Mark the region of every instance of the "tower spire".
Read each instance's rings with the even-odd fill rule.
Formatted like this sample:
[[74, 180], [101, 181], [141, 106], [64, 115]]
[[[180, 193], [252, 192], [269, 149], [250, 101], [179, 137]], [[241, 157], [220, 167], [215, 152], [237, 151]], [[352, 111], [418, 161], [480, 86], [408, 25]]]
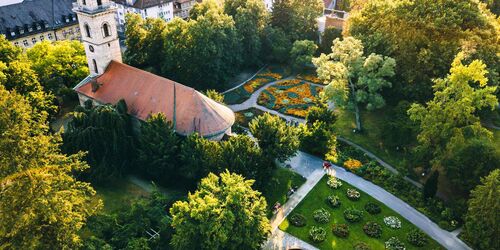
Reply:
[[121, 62], [122, 60], [115, 19], [116, 12], [116, 8], [112, 6], [110, 0], [77, 0], [73, 10], [77, 13], [82, 40], [84, 45], [89, 69], [92, 75], [101, 75], [112, 60]]

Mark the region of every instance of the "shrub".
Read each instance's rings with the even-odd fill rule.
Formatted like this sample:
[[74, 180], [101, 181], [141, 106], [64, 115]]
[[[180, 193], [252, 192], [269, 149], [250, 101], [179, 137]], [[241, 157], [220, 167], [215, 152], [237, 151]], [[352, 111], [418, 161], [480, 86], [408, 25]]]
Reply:
[[403, 242], [401, 242], [398, 238], [394, 237], [392, 237], [387, 241], [385, 243], [385, 248], [388, 250], [405, 250], [405, 246]]
[[358, 160], [353, 159], [349, 159], [345, 161], [343, 165], [345, 168], [351, 171], [354, 171], [358, 169], [362, 166], [362, 163]]
[[361, 220], [362, 220], [363, 216], [363, 211], [353, 208], [349, 208], [351, 209], [346, 209], [344, 212], [344, 218], [348, 221], [352, 223], [357, 222]]
[[393, 216], [389, 216], [384, 218], [384, 223], [389, 227], [393, 229], [397, 229], [401, 228], [401, 222], [398, 217]]
[[342, 182], [337, 178], [333, 176], [330, 176], [327, 182], [327, 185], [332, 188], [335, 189], [337, 189], [342, 186]]
[[369, 236], [373, 238], [380, 238], [382, 233], [382, 229], [380, 225], [374, 222], [367, 222], [363, 227], [363, 231]]
[[313, 218], [319, 223], [323, 223], [321, 224], [328, 223], [330, 219], [330, 213], [326, 210], [323, 208], [322, 208], [315, 210], [313, 213]]
[[346, 191], [347, 196], [349, 199], [354, 201], [359, 200], [360, 196], [360, 192], [355, 189], [347, 189], [347, 193]]
[[320, 227], [313, 226], [310, 230], [309, 233], [310, 238], [313, 242], [317, 242], [318, 243], [324, 241], [326, 238], [326, 231], [324, 228]]
[[421, 247], [427, 244], [428, 243], [428, 239], [426, 235], [421, 231], [417, 229], [414, 229], [408, 233], [407, 236], [407, 240], [413, 245], [419, 247]]
[[337, 236], [342, 238], [346, 238], [349, 234], [349, 228], [347, 224], [333, 224], [332, 228], [333, 234]]
[[329, 195], [327, 199], [328, 201], [328, 202], [332, 208], [336, 208], [340, 206], [341, 204], [340, 198], [336, 195], [330, 195], [330, 197]]
[[290, 223], [293, 225], [297, 227], [302, 227], [306, 225], [306, 218], [301, 214], [292, 214], [289, 219]]
[[381, 211], [381, 210], [380, 206], [374, 203], [370, 202], [368, 203], [364, 206], [364, 207], [367, 212], [373, 215], [375, 214], [379, 214]]
[[371, 250], [371, 249], [368, 244], [367, 244], [363, 242], [359, 242], [354, 245], [354, 250]]

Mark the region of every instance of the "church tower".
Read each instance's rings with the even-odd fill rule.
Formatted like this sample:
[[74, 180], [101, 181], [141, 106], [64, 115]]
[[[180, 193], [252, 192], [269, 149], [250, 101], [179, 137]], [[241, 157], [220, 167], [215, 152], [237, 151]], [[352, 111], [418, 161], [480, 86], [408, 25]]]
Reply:
[[89, 70], [92, 75], [99, 75], [103, 73], [111, 60], [122, 62], [120, 47], [118, 37], [115, 17], [116, 13], [116, 8], [112, 6], [110, 0], [78, 0], [73, 10], [78, 16], [80, 30], [83, 44], [84, 44]]

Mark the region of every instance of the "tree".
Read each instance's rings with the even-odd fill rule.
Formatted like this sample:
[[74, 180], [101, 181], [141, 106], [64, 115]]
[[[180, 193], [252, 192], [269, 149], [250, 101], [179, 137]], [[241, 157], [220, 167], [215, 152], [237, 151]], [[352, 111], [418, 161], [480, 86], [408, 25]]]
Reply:
[[327, 27], [321, 36], [321, 42], [319, 48], [322, 53], [328, 54], [332, 52], [332, 49], [333, 41], [338, 38], [342, 38], [342, 30], [332, 26], [328, 27]]
[[135, 67], [140, 67], [146, 64], [146, 53], [144, 53], [144, 47], [145, 39], [147, 35], [147, 31], [143, 28], [144, 24], [144, 21], [140, 15], [138, 14], [127, 13], [125, 20], [125, 42], [127, 49], [124, 54], [124, 61], [128, 64]]
[[366, 104], [366, 110], [372, 110], [380, 108], [385, 105], [385, 101], [380, 92], [383, 88], [393, 86], [387, 79], [393, 76], [396, 63], [394, 59], [375, 54], [370, 54], [367, 58], [363, 54], [363, 46], [360, 40], [351, 37], [347, 37], [342, 40], [338, 39], [334, 40], [331, 54], [321, 54], [320, 57], [313, 59], [313, 63], [317, 68], [317, 72], [320, 79], [328, 83], [323, 92], [327, 98], [334, 101], [335, 105], [342, 107], [353, 107], [356, 115], [356, 126], [358, 131], [362, 130], [361, 125], [358, 104]]
[[188, 136], [182, 141], [180, 153], [181, 163], [178, 172], [181, 176], [192, 183], [196, 183], [210, 172], [218, 173], [222, 171], [222, 161], [221, 156], [222, 152], [222, 148], [220, 143], [216, 141], [211, 141], [204, 138], [195, 133]]
[[398, 63], [392, 96], [397, 100], [408, 99], [424, 102], [432, 97], [432, 79], [445, 77], [454, 58], [458, 51], [465, 49], [474, 55], [471, 59], [480, 59], [488, 65], [488, 76], [490, 86], [497, 86], [499, 82], [500, 63], [497, 54], [500, 49], [500, 43], [498, 43], [499, 30], [499, 24], [495, 17], [475, 0], [419, 0], [413, 1], [367, 0], [358, 11], [351, 11], [346, 27], [346, 33], [361, 40], [365, 46], [365, 53], [375, 53], [393, 57]]
[[411, 105], [408, 101], [400, 101], [397, 105], [390, 110], [388, 116], [392, 119], [386, 121], [381, 134], [384, 141], [384, 145], [398, 150], [401, 148], [405, 149], [415, 142], [417, 134], [418, 128], [418, 124], [411, 120], [407, 112]]
[[271, 24], [273, 28], [278, 28], [282, 30], [286, 34], [290, 34], [292, 30], [292, 28], [290, 24], [292, 19], [293, 19], [293, 15], [292, 0], [274, 0], [273, 3], [272, 7]]
[[259, 249], [270, 233], [269, 221], [266, 216], [267, 203], [260, 193], [252, 189], [253, 180], [247, 180], [239, 175], [230, 173], [226, 171], [218, 176], [211, 173], [201, 181], [197, 190], [193, 193], [188, 195], [187, 201], [177, 201], [170, 210], [172, 217], [172, 226], [175, 231], [171, 243], [175, 249]]
[[322, 0], [278, 0], [273, 2], [273, 8], [271, 20], [271, 23], [273, 27], [282, 29], [292, 41], [308, 39], [309, 40], [316, 40], [318, 28], [317, 25], [317, 18], [323, 14], [324, 4]]
[[265, 30], [264, 34], [263, 41], [262, 57], [266, 59], [266, 61], [278, 63], [284, 63], [288, 62], [290, 49], [291, 51], [292, 44], [290, 40], [284, 31], [280, 28], [275, 28], [268, 26]]
[[88, 168], [87, 164], [81, 161], [81, 155], [66, 155], [61, 153], [59, 147], [60, 138], [56, 135], [49, 135], [46, 123], [46, 116], [35, 114], [38, 110], [31, 108], [26, 99], [14, 91], [9, 93], [4, 87], [0, 85], [0, 156], [0, 211], [0, 245], [5, 248], [20, 249], [62, 249], [77, 248], [81, 243], [79, 232], [89, 216], [93, 215], [102, 205], [100, 201], [93, 199], [95, 192], [88, 183], [77, 181], [72, 174]]
[[301, 132], [300, 137], [300, 148], [305, 151], [323, 157], [329, 161], [336, 162], [338, 157], [337, 150], [337, 141], [334, 132], [334, 125], [337, 119], [337, 115], [331, 110], [327, 106], [323, 99], [317, 103], [317, 106], [312, 107], [308, 112], [306, 116], [306, 125], [300, 127]]
[[259, 145], [262, 150], [263, 155], [270, 161], [279, 160], [277, 161], [283, 162], [295, 155], [299, 145], [298, 131], [293, 127], [287, 125], [280, 117], [272, 115], [268, 113], [264, 113], [264, 114], [253, 119], [249, 124], [250, 131], [257, 140]]
[[211, 99], [215, 101], [220, 103], [224, 103], [224, 95], [220, 93], [215, 90], [211, 89], [210, 89], [206, 91], [205, 90], [205, 95]]
[[139, 138], [138, 156], [141, 169], [141, 173], [145, 173], [149, 177], [159, 181], [162, 180], [173, 180], [176, 176], [174, 175], [180, 162], [178, 158], [179, 143], [179, 139], [173, 128], [172, 123], [167, 121], [163, 114], [159, 113], [152, 116], [145, 122], [141, 126]]
[[482, 127], [476, 113], [479, 110], [489, 108], [493, 109], [498, 105], [498, 101], [494, 94], [497, 87], [487, 86], [488, 79], [486, 77], [487, 72], [485, 64], [479, 60], [474, 60], [468, 65], [462, 64], [465, 57], [465, 53], [459, 53], [452, 64], [449, 75], [445, 78], [435, 80], [434, 91], [434, 98], [424, 106], [420, 104], [413, 104], [408, 111], [411, 119], [419, 124], [420, 129], [417, 139], [419, 143], [415, 150], [419, 154], [423, 156], [425, 160], [431, 159], [431, 164], [437, 166], [441, 165], [441, 160], [452, 152], [449, 150], [456, 148], [455, 145], [463, 144], [467, 139], [483, 137], [491, 139], [491, 132]]
[[260, 63], [259, 57], [261, 53], [262, 44], [261, 39], [262, 33], [267, 24], [269, 14], [262, 0], [224, 0], [224, 12], [233, 17], [236, 29], [242, 38], [242, 57], [246, 59], [242, 62], [247, 66], [253, 66]]
[[423, 194], [425, 198], [432, 198], [434, 197], [436, 193], [438, 188], [439, 173], [440, 172], [436, 170], [432, 172], [431, 176], [427, 179], [423, 188]]
[[63, 151], [66, 153], [74, 153], [82, 151], [87, 151], [85, 159], [92, 168], [84, 174], [93, 182], [103, 182], [120, 176], [125, 173], [132, 165], [136, 157], [135, 138], [131, 122], [131, 117], [126, 113], [127, 109], [124, 101], [120, 101], [116, 106], [108, 105], [86, 108], [79, 107], [72, 115], [72, 120], [69, 122], [63, 135]]
[[89, 74], [85, 52], [83, 44], [77, 41], [60, 41], [52, 43], [48, 41], [39, 42], [34, 47], [27, 50], [27, 58], [31, 61], [32, 67], [39, 79], [45, 91], [54, 93], [59, 96], [62, 94], [61, 89], [67, 90], [73, 87]]
[[312, 59], [318, 47], [313, 41], [307, 40], [303, 40], [301, 41], [295, 41], [292, 46], [290, 53], [291, 63], [292, 68], [297, 72], [303, 71], [306, 67], [310, 67], [312, 63]]
[[500, 200], [497, 198], [500, 197], [500, 170], [496, 169], [490, 173], [487, 177], [481, 178], [481, 184], [476, 187], [471, 193], [471, 197], [468, 203], [468, 210], [465, 219], [464, 236], [467, 241], [470, 242], [475, 249], [491, 250], [496, 249], [500, 246], [500, 239], [497, 237], [500, 233], [500, 216], [498, 212], [500, 209]]

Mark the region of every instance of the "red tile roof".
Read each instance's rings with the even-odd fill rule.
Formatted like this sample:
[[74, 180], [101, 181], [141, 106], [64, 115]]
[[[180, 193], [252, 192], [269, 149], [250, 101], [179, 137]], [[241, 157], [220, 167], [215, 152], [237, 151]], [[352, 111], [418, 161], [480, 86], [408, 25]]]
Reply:
[[[142, 120], [146, 120], [151, 114], [163, 113], [169, 121], [173, 122], [177, 133], [184, 135], [190, 134], [196, 132], [205, 137], [213, 137], [221, 134], [231, 127], [235, 119], [234, 113], [227, 107], [212, 100], [194, 89], [156, 75], [116, 61], [111, 61], [104, 73], [91, 81], [75, 88], [77, 92], [104, 104], [110, 103], [114, 104], [123, 98], [127, 104], [129, 113], [134, 116]], [[93, 92], [93, 86], [100, 86]]]

